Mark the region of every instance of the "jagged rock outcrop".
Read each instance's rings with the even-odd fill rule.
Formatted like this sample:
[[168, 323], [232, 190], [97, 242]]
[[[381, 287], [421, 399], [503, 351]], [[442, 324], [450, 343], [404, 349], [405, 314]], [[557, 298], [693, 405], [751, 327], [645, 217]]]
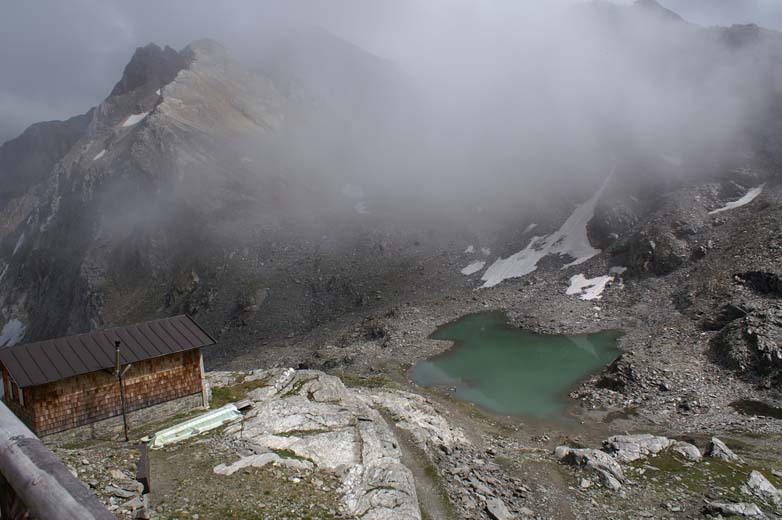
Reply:
[[601, 481], [606, 488], [613, 490], [617, 490], [621, 488], [626, 479], [619, 463], [606, 452], [589, 448], [577, 449], [571, 448], [564, 446], [558, 446], [555, 451], [555, 457], [560, 461], [564, 463], [581, 467], [585, 467], [597, 473]]
[[782, 308], [778, 304], [764, 308], [752, 310], [743, 317], [734, 320], [725, 326], [712, 342], [712, 347], [720, 360], [727, 365], [747, 377], [778, 385], [782, 379]]
[[636, 234], [630, 239], [627, 257], [627, 266], [637, 273], [652, 273], [658, 275], [668, 274], [685, 265], [692, 255], [692, 251], [686, 241], [676, 237], [673, 231], [658, 228]]
[[111, 91], [110, 96], [117, 96], [125, 94], [145, 85], [160, 87], [173, 81], [179, 72], [187, 67], [192, 57], [192, 53], [181, 53], [168, 46], [161, 48], [151, 42], [148, 46], [138, 48], [124, 70], [122, 78]]

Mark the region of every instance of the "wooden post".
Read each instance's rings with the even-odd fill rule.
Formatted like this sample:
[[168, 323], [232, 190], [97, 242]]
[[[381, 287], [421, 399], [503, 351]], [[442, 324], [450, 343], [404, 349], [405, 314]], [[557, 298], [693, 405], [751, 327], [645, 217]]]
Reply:
[[140, 452], [139, 461], [137, 467], [136, 480], [141, 483], [144, 487], [142, 494], [147, 494], [151, 492], [151, 470], [149, 460], [148, 443], [142, 443], [137, 446]]
[[120, 365], [120, 340], [115, 340], [116, 356], [116, 375], [118, 379], [120, 392], [121, 404], [123, 420], [124, 437], [126, 442], [128, 442], [129, 438], [127, 416], [125, 396], [123, 380], [123, 372]]

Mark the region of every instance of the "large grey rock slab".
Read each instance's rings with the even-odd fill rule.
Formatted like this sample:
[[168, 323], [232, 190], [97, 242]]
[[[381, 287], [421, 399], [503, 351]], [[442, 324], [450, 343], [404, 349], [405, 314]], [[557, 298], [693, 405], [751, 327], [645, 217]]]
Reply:
[[[266, 385], [249, 393], [254, 405], [241, 422], [228, 426], [225, 432], [252, 444], [261, 454], [238, 461], [231, 465], [214, 468], [219, 472], [235, 471], [236, 466], [270, 463], [273, 458], [263, 450], [290, 450], [306, 466], [338, 473], [342, 479], [343, 506], [347, 515], [368, 520], [421, 519], [413, 474], [401, 463], [401, 451], [393, 432], [378, 411], [371, 406], [372, 401], [345, 387], [339, 378], [314, 370], [273, 369], [252, 374], [255, 380], [267, 381]], [[289, 463], [274, 459], [276, 463]]]
[[388, 411], [397, 427], [410, 433], [413, 439], [419, 447], [425, 450], [440, 450], [448, 453], [456, 446], [466, 446], [470, 443], [463, 431], [459, 428], [452, 426], [443, 415], [436, 410], [427, 399], [421, 396], [407, 392], [395, 390], [374, 390], [360, 390], [359, 395], [368, 405]]

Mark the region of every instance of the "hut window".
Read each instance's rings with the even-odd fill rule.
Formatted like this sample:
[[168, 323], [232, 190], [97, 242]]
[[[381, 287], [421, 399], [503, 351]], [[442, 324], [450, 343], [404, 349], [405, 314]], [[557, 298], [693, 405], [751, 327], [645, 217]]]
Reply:
[[22, 406], [24, 406], [24, 400], [23, 389], [21, 388], [18, 389], [19, 393], [19, 401]]
[[12, 381], [11, 382], [11, 400], [15, 401], [18, 400], [18, 387], [16, 383]]

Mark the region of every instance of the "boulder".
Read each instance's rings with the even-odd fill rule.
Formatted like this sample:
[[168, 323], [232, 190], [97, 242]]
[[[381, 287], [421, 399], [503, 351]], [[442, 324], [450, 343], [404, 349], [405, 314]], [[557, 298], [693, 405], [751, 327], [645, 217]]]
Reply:
[[647, 434], [637, 434], [633, 435], [621, 435], [613, 436], [603, 442], [605, 450], [609, 453], [617, 460], [621, 462], [631, 462], [638, 459], [656, 455], [660, 452], [674, 445], [675, 441], [664, 437]]
[[704, 508], [704, 514], [714, 516], [722, 515], [731, 516], [738, 516], [752, 518], [766, 518], [766, 516], [757, 505], [750, 503], [735, 503], [713, 502], [707, 502]]
[[487, 500], [486, 509], [490, 517], [494, 520], [513, 520], [515, 517], [508, 509], [504, 502], [499, 498], [491, 498]]
[[699, 449], [693, 444], [682, 441], [677, 441], [673, 447], [673, 451], [681, 455], [687, 459], [693, 461], [698, 461], [702, 460], [702, 455]]
[[554, 452], [556, 457], [560, 462], [581, 467], [586, 467], [596, 472], [604, 486], [612, 490], [619, 490], [626, 479], [620, 466], [608, 453], [598, 450], [586, 448], [587, 449], [574, 449], [564, 446], [558, 446]]
[[654, 228], [636, 233], [629, 241], [626, 264], [632, 273], [650, 273], [658, 275], [666, 275], [685, 265], [691, 257], [692, 253], [687, 242], [676, 237], [672, 231], [661, 228]]
[[750, 474], [746, 484], [742, 487], [742, 491], [747, 494], [753, 495], [778, 508], [782, 507], [782, 492], [773, 485], [764, 475], [754, 469]]
[[736, 462], [742, 460], [720, 440], [713, 436], [706, 451], [706, 456], [722, 460]]

